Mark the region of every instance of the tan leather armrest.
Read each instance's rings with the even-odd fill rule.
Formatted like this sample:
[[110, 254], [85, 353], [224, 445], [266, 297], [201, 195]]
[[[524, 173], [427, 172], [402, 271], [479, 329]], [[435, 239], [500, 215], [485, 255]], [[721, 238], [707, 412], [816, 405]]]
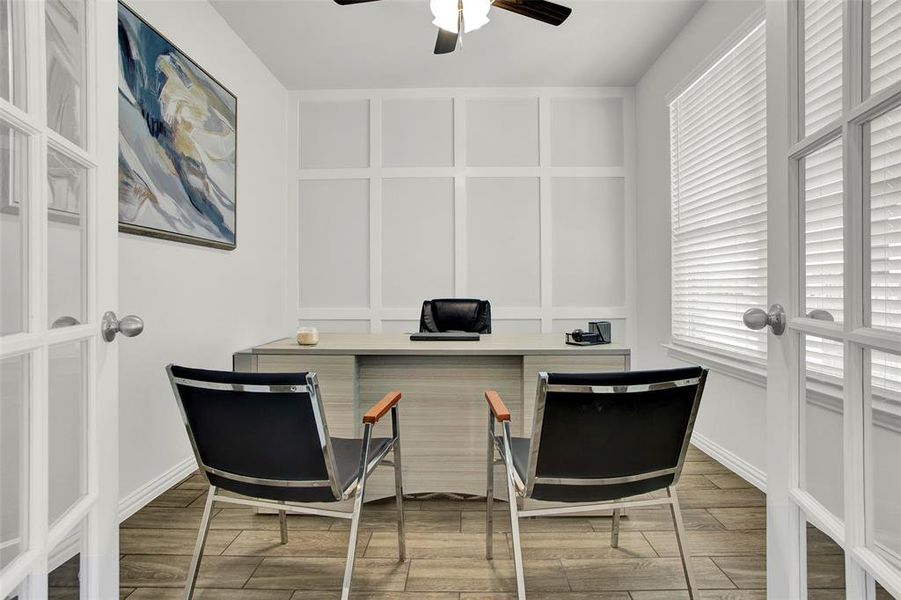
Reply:
[[401, 392], [397, 391], [392, 391], [387, 394], [376, 404], [365, 413], [362, 419], [363, 423], [368, 423], [373, 424], [379, 421], [391, 408], [395, 406], [402, 396]]
[[496, 420], [500, 422], [506, 421], [510, 421], [511, 417], [510, 413], [499, 395], [496, 391], [491, 390], [485, 392], [485, 397]]

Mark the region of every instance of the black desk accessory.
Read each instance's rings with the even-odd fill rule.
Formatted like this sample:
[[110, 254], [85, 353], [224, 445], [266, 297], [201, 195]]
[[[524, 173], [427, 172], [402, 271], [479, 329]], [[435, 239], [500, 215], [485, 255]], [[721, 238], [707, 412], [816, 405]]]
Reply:
[[572, 332], [566, 333], [566, 343], [570, 345], [585, 346], [605, 344], [611, 343], [611, 325], [609, 321], [591, 321], [589, 324], [589, 331], [586, 332], [581, 329], [577, 329]]
[[419, 332], [410, 334], [410, 341], [480, 341], [480, 334], [477, 332]]

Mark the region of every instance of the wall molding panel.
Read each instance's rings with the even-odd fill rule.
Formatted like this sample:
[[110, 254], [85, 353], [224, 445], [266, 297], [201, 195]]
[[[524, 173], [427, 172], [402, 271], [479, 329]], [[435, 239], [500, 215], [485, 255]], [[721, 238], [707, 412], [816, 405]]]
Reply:
[[611, 319], [616, 342], [635, 340], [635, 134], [633, 89], [625, 88], [468, 89], [352, 90], [296, 92], [290, 95], [288, 131], [295, 141], [289, 147], [290, 199], [287, 218], [287, 307], [300, 321], [327, 331], [409, 331], [417, 327], [421, 299], [443, 296], [490, 298], [496, 331], [549, 332], [584, 327], [589, 319]]

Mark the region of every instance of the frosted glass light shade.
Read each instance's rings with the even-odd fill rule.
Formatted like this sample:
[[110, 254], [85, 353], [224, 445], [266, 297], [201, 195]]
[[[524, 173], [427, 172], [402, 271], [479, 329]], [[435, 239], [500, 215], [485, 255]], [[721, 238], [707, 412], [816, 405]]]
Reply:
[[[454, 33], [458, 33], [458, 0], [430, 0], [430, 8], [434, 18], [433, 24], [444, 30]], [[463, 0], [463, 10], [464, 32], [466, 33], [476, 30], [489, 22], [488, 13], [491, 7], [491, 0]]]

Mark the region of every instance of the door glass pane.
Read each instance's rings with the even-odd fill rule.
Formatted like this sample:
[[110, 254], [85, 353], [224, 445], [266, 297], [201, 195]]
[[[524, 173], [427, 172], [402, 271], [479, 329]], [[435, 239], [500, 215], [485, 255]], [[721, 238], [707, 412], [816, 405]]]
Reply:
[[871, 261], [871, 323], [872, 327], [901, 330], [901, 108], [897, 108], [873, 120], [870, 126], [870, 197]]
[[9, 100], [11, 95], [10, 90], [10, 76], [12, 71], [10, 46], [11, 44], [10, 19], [10, 4], [9, 0], [0, 0], [0, 97]]
[[843, 188], [841, 140], [837, 139], [805, 158], [802, 164], [804, 192], [803, 213], [804, 234], [805, 312], [823, 311], [814, 313], [840, 323], [843, 319]]
[[802, 336], [805, 346], [806, 381], [804, 399], [801, 409], [801, 430], [800, 434], [802, 455], [800, 476], [801, 488], [809, 493], [828, 510], [839, 518], [843, 518], [843, 389], [842, 385], [843, 365], [843, 345], [837, 342], [813, 336]]
[[86, 259], [86, 204], [87, 170], [51, 148], [48, 152], [48, 183], [49, 187], [48, 206], [48, 315], [50, 328], [62, 327], [85, 321]]
[[51, 525], [70, 508], [84, 493], [86, 477], [85, 468], [85, 445], [87, 361], [86, 341], [55, 345], [49, 348], [49, 429], [48, 433], [49, 449], [49, 487], [50, 491], [49, 520]]
[[895, 598], [877, 582], [875, 582], [875, 594], [876, 600], [895, 600]]
[[871, 369], [868, 393], [871, 409], [871, 422], [868, 428], [867, 442], [872, 464], [872, 480], [868, 487], [874, 496], [868, 504], [873, 512], [868, 518], [871, 535], [868, 545], [901, 572], [901, 356], [872, 350], [870, 354]]
[[25, 538], [26, 530], [28, 438], [29, 422], [28, 418], [30, 369], [30, 358], [27, 354], [0, 359], [0, 569], [4, 568], [18, 556], [27, 546]]
[[804, 52], [803, 56], [805, 135], [810, 135], [839, 116], [842, 109], [842, 0], [806, 0], [803, 5]]
[[[48, 578], [48, 596], [52, 599], [77, 600], [81, 597], [81, 573], [82, 569], [81, 552], [61, 562], [54, 567], [52, 563]], [[80, 527], [67, 539], [60, 546], [65, 546], [72, 543], [73, 539], [77, 542], [84, 539], [84, 527]]]
[[6, 596], [5, 600], [18, 600], [24, 597], [24, 591], [21, 586], [17, 586], [15, 589]]
[[845, 558], [843, 549], [837, 544], [830, 537], [808, 522], [806, 530], [806, 542], [807, 554], [806, 563], [808, 596], [810, 600], [824, 599], [836, 600], [845, 598]]
[[872, 0], [871, 6], [870, 89], [871, 93], [876, 93], [901, 79], [901, 3], [896, 0]]
[[47, 116], [48, 126], [74, 143], [84, 146], [85, 119], [86, 110], [85, 81], [86, 43], [85, 38], [85, 9], [84, 0], [47, 0], [46, 5]]
[[0, 120], [0, 282], [0, 336], [25, 331], [27, 324], [27, 287], [26, 283], [27, 229], [27, 212], [25, 188], [25, 163], [27, 152], [27, 138]]
[[26, 89], [24, 82], [25, 70], [24, 22], [23, 21], [25, 4], [20, 0], [0, 0], [0, 97], [14, 104], [20, 108], [25, 109]]

